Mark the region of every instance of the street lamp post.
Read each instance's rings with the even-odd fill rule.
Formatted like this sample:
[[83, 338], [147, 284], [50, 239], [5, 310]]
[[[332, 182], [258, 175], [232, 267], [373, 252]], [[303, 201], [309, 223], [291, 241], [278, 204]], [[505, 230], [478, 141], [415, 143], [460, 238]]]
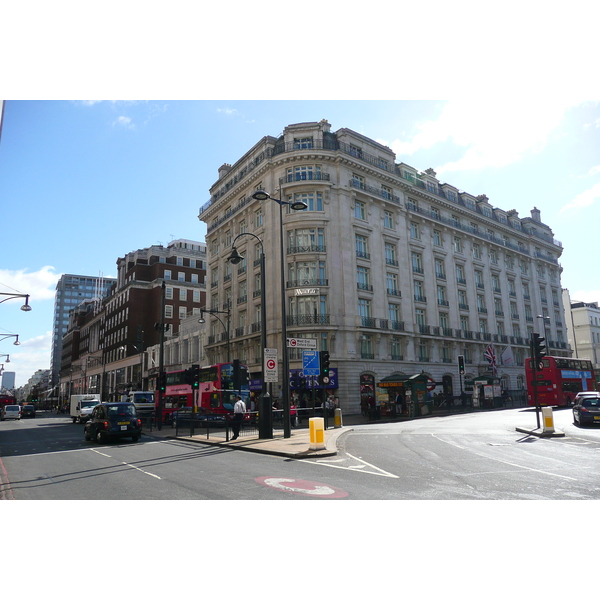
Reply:
[[[141, 348], [137, 345], [131, 342], [127, 341], [123, 344], [128, 344], [132, 346], [138, 353], [140, 357], [140, 373], [139, 390], [142, 391], [143, 389], [143, 342]], [[124, 351], [126, 350], [126, 345], [119, 346], [119, 350]], [[142, 332], [142, 340], [143, 338], [143, 330]]]
[[537, 319], [542, 319], [543, 323], [543, 333], [545, 340], [546, 338], [546, 343], [548, 346], [549, 339], [547, 335], [546, 324], [547, 320], [549, 322], [551, 317], [542, 315], [537, 315]]
[[164, 370], [164, 351], [165, 329], [165, 316], [166, 284], [164, 280], [163, 280], [161, 288], [161, 310], [160, 321], [154, 326], [159, 328], [160, 333], [159, 350], [159, 374], [157, 394], [158, 398], [157, 407], [157, 426], [158, 430], [162, 430], [163, 395], [160, 383], [162, 381]]
[[[223, 327], [226, 335], [227, 361], [229, 364], [231, 361], [230, 334], [230, 325], [231, 311], [229, 307], [224, 311], [213, 309], [201, 309], [200, 318], [198, 321], [200, 323], [205, 323], [206, 321], [203, 316], [205, 312], [206, 313], [214, 315], [219, 321]], [[226, 322], [227, 320], [227, 324], [226, 326], [218, 315], [219, 314], [227, 314]]]
[[10, 297], [0, 300], [0, 304], [8, 300], [16, 298], [25, 298], [25, 304], [21, 308], [22, 311], [28, 312], [32, 310], [31, 306], [29, 304], [29, 300], [30, 294], [0, 293], [1, 295]]
[[262, 357], [262, 382], [261, 395], [259, 403], [259, 439], [269, 439], [273, 437], [272, 422], [272, 409], [270, 396], [267, 393], [267, 387], [265, 379], [265, 350], [267, 347], [267, 340], [266, 299], [266, 278], [264, 246], [262, 240], [254, 234], [248, 232], [244, 232], [237, 235], [233, 241], [231, 255], [226, 259], [233, 264], [238, 264], [244, 258], [238, 253], [235, 243], [242, 236], [250, 236], [256, 239], [260, 245], [261, 251], [260, 276], [261, 294], [261, 335]]
[[10, 337], [15, 337], [16, 339], [13, 344], [14, 345], [20, 345], [19, 339], [19, 335], [17, 334], [0, 334], [0, 341], [4, 341], [4, 340], [9, 338]]
[[265, 191], [261, 190], [256, 191], [251, 197], [260, 201], [271, 200], [279, 204], [280, 238], [281, 268], [281, 303], [283, 371], [282, 388], [284, 431], [284, 437], [287, 438], [291, 437], [290, 411], [289, 385], [289, 360], [287, 350], [287, 315], [285, 279], [285, 264], [284, 241], [283, 214], [283, 205], [289, 206], [293, 210], [305, 210], [308, 206], [303, 202], [289, 202], [281, 199], [281, 188], [280, 186], [279, 198], [274, 198]]

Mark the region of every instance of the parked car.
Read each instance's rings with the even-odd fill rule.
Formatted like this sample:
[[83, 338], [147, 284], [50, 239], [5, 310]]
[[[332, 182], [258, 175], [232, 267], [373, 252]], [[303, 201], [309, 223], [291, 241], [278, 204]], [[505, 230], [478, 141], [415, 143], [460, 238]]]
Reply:
[[134, 442], [138, 441], [142, 431], [142, 420], [138, 418], [135, 406], [132, 402], [116, 402], [112, 403], [102, 403], [94, 407], [90, 418], [86, 423], [84, 429], [85, 441], [95, 440], [101, 444], [111, 439], [118, 439], [130, 437]]
[[12, 405], [5, 405], [2, 410], [2, 413], [0, 419], [3, 421], [7, 419], [14, 419], [21, 420], [21, 406], [14, 404]]
[[27, 417], [34, 418], [35, 418], [36, 414], [36, 409], [34, 405], [25, 405], [22, 407], [21, 416], [23, 418]]
[[574, 399], [574, 403], [575, 402], [581, 398], [589, 397], [594, 398], [600, 398], [600, 392], [596, 391], [583, 391], [577, 393]]
[[600, 395], [594, 395], [596, 396], [587, 395], [583, 395], [575, 400], [575, 404], [573, 407], [573, 417], [575, 425], [583, 426], [587, 424], [600, 424]]

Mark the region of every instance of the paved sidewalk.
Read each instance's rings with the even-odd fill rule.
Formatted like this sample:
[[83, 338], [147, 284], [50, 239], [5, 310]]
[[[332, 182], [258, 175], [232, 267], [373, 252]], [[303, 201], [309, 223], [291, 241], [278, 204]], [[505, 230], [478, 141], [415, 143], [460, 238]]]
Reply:
[[[242, 433], [238, 439], [226, 441], [224, 431], [210, 430], [210, 437], [207, 438], [206, 430], [202, 429], [191, 437], [188, 429], [177, 429], [167, 426], [159, 430], [146, 431], [144, 434], [152, 437], [166, 439], [174, 439], [187, 442], [227, 447], [233, 449], [296, 458], [333, 456], [337, 454], [337, 440], [342, 434], [352, 430], [352, 427], [344, 426], [337, 428], [330, 427], [324, 431], [324, 444], [320, 444], [318, 449], [312, 449], [310, 441], [310, 430], [306, 428], [292, 428], [290, 438], [284, 438], [283, 431], [275, 431], [273, 439], [259, 439], [258, 434], [246, 435]], [[360, 418], [361, 422], [366, 422], [365, 418]]]

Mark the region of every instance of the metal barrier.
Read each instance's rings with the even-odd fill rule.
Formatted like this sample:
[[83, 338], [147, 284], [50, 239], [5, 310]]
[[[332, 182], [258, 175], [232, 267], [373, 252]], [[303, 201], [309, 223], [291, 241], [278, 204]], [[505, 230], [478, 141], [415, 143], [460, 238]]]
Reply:
[[[232, 436], [233, 413], [218, 414], [196, 413], [190, 413], [186, 411], [184, 414], [173, 413], [174, 417], [170, 426], [175, 429], [175, 436], [188, 434], [190, 437], [196, 435], [206, 435], [206, 439], [217, 438], [229, 441]], [[259, 435], [259, 411], [247, 411], [240, 427], [239, 438]], [[284, 431], [283, 414], [283, 409], [273, 409], [272, 414], [272, 421], [273, 431], [280, 433]], [[308, 429], [309, 425], [309, 419], [313, 412], [313, 409], [306, 409], [306, 415], [296, 420], [292, 427], [293, 429], [300, 428]]]
[[144, 409], [146, 410], [137, 410], [137, 414], [138, 418], [142, 421], [142, 430], [152, 431], [155, 424], [155, 410], [150, 410]]

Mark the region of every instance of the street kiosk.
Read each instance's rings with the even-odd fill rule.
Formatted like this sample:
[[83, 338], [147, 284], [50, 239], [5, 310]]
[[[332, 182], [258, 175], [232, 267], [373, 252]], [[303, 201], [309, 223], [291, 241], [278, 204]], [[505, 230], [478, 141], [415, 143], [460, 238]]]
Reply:
[[377, 384], [382, 393], [380, 403], [380, 414], [390, 416], [406, 416], [411, 417], [431, 414], [433, 410], [433, 402], [428, 395], [428, 387], [431, 383], [427, 375], [422, 373], [410, 376], [402, 375], [392, 375], [384, 378]]

